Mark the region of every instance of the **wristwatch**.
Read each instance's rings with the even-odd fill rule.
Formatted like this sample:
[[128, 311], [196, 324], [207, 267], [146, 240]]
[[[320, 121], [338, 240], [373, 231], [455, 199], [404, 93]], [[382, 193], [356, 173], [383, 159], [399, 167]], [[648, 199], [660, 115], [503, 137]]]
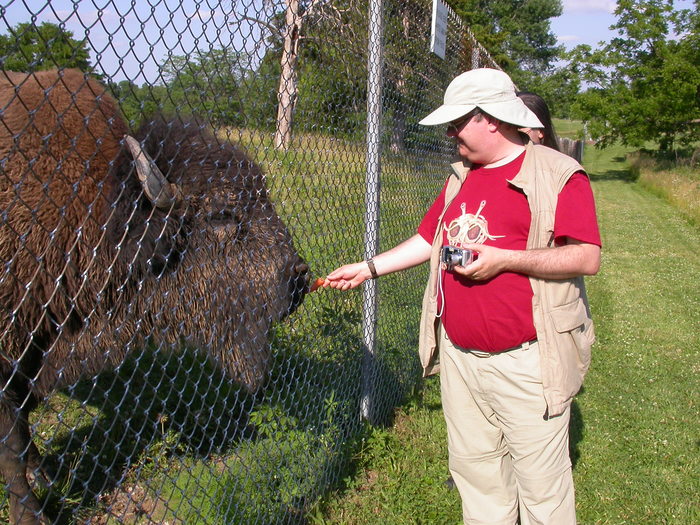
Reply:
[[373, 259], [374, 258], [369, 258], [366, 262], [371, 274], [372, 278], [373, 279], [379, 278], [378, 277], [378, 276], [375, 265]]

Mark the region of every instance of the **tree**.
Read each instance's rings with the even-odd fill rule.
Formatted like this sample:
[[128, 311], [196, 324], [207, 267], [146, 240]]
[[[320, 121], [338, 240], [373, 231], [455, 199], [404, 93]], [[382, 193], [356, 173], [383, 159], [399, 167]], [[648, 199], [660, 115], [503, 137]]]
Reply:
[[520, 89], [535, 92], [545, 99], [552, 115], [561, 118], [572, 118], [572, 106], [576, 99], [580, 91], [581, 83], [578, 73], [571, 68], [566, 66], [556, 68], [551, 72], [540, 75], [532, 75], [527, 83], [519, 85]]
[[[293, 120], [295, 129], [317, 129], [328, 127], [346, 134], [363, 133], [366, 108], [367, 68], [368, 0], [290, 0], [284, 3], [286, 10], [278, 12], [269, 23], [247, 14], [243, 16], [269, 31], [267, 50], [256, 79], [250, 79], [256, 86], [261, 84], [263, 75], [278, 71], [277, 95], [276, 146], [283, 148], [288, 144]], [[501, 62], [512, 64], [513, 78], [521, 89], [530, 89], [558, 95], [565, 91], [568, 98], [577, 91], [578, 84], [564, 74], [555, 74], [552, 64], [559, 51], [549, 27], [549, 18], [562, 13], [560, 0], [463, 0], [472, 3], [479, 20], [489, 24], [479, 38], [509, 35], [502, 47]], [[407, 105], [425, 102], [414, 95], [426, 81], [442, 73], [441, 67], [425, 59], [425, 42], [429, 37], [429, 16], [424, 3], [408, 1], [386, 3], [383, 7], [384, 23], [384, 43], [383, 62], [384, 84], [392, 87], [383, 98], [385, 116], [390, 125], [387, 138], [392, 150], [398, 152], [409, 146], [414, 129], [405, 112]], [[269, 99], [254, 107], [269, 110]], [[461, 60], [451, 56], [441, 63]], [[512, 50], [515, 60], [505, 59]], [[272, 58], [278, 63], [273, 67]]]
[[247, 72], [242, 65], [247, 59], [244, 53], [225, 49], [211, 49], [206, 51], [197, 51], [191, 56], [170, 56], [161, 67], [161, 74], [168, 87], [168, 98], [161, 101], [165, 112], [176, 112], [181, 116], [194, 116], [208, 121], [216, 125], [239, 125], [244, 122], [240, 111], [239, 84]]
[[318, 4], [315, 13], [308, 17], [303, 36], [304, 44], [300, 52], [298, 95], [296, 102], [297, 120], [300, 128], [307, 131], [322, 130], [331, 131], [336, 134], [341, 133], [347, 136], [365, 132], [364, 120], [366, 112], [367, 74], [367, 36], [368, 32], [367, 5], [365, 1], [353, 1], [336, 0], [332, 3]]
[[486, 49], [493, 58], [512, 78], [519, 87], [534, 90], [531, 86], [533, 79], [553, 72], [555, 62], [563, 51], [562, 47], [556, 45], [556, 36], [551, 32], [550, 19], [562, 15], [562, 0], [447, 0], [458, 15], [462, 17], [477, 39]]
[[241, 18], [252, 21], [271, 32], [271, 42], [281, 41], [280, 68], [280, 74], [277, 92], [278, 104], [274, 144], [277, 149], [286, 150], [290, 144], [292, 133], [292, 123], [298, 98], [299, 82], [299, 59], [301, 51], [300, 45], [304, 35], [304, 30], [308, 21], [318, 16], [325, 16], [321, 13], [316, 14], [316, 10], [322, 10], [325, 4], [331, 4], [330, 0], [285, 0], [286, 6], [283, 16], [278, 16], [275, 21], [279, 25], [275, 26], [262, 20], [242, 14]]
[[567, 68], [561, 68], [556, 65], [564, 54], [564, 46], [559, 46], [551, 29], [551, 19], [562, 15], [562, 0], [446, 0], [469, 27], [477, 40], [489, 53], [496, 63], [509, 74], [519, 89], [536, 92], [546, 100], [553, 115], [569, 118], [571, 104], [579, 90], [580, 83], [576, 74]]
[[87, 39], [75, 40], [72, 32], [52, 23], [44, 22], [39, 26], [29, 23], [20, 23], [13, 28], [9, 28], [9, 34], [0, 36], [0, 68], [5, 70], [29, 72], [54, 68], [76, 68], [86, 72], [92, 72], [93, 68], [90, 64]]
[[[166, 108], [169, 100], [168, 95], [168, 89], [166, 86], [145, 84], [140, 87], [129, 80], [123, 80], [117, 83], [109, 83], [108, 85], [112, 94], [118, 102], [123, 114], [132, 129], [136, 129], [145, 119], [160, 111], [168, 112], [162, 108]], [[171, 110], [173, 106], [171, 102], [170, 106]]]
[[697, 0], [695, 10], [675, 10], [671, 0], [620, 0], [616, 9], [617, 21], [612, 27], [620, 35], [595, 52], [588, 46], [578, 46], [571, 53], [572, 66], [590, 86], [578, 98], [574, 106], [577, 116], [589, 122], [589, 131], [601, 148], [616, 142], [632, 146], [641, 146], [647, 141], [657, 141], [661, 150], [668, 150], [679, 144], [684, 145], [698, 139], [697, 120], [700, 116], [700, 49], [698, 38], [700, 19]]

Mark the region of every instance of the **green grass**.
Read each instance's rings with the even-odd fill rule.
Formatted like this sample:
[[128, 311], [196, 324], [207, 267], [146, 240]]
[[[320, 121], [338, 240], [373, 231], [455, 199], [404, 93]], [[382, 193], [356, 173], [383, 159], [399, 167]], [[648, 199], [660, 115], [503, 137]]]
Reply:
[[664, 161], [654, 157], [648, 152], [635, 152], [630, 158], [632, 165], [632, 171], [636, 176], [641, 186], [666, 200], [679, 210], [693, 223], [700, 226], [700, 170], [696, 161], [691, 157], [689, 152], [677, 159], [672, 159]]
[[[700, 402], [700, 339], [700, 231], [688, 222], [678, 210], [634, 183], [625, 160], [628, 150], [618, 147], [603, 151], [587, 148], [584, 163], [592, 177], [604, 243], [602, 269], [598, 275], [587, 280], [598, 337], [590, 373], [572, 411], [571, 447], [577, 495], [579, 524], [700, 524]], [[456, 492], [443, 487], [447, 477], [446, 440], [437, 379], [428, 379], [419, 395], [399, 411], [392, 429], [375, 429], [360, 455], [358, 472], [347, 481], [347, 489], [325, 499], [315, 510], [314, 524], [448, 524], [461, 522], [460, 502]]]
[[[375, 355], [367, 356], [362, 339], [362, 291], [343, 294], [323, 291], [310, 295], [290, 319], [276, 326], [271, 341], [274, 356], [270, 381], [264, 391], [252, 397], [234, 384], [193, 349], [168, 355], [149, 348], [137, 352], [116, 371], [102, 373], [56, 394], [31, 415], [37, 444], [56, 476], [50, 489], [36, 491], [57, 525], [77, 522], [110, 523], [141, 523], [145, 520], [202, 523], [302, 523], [305, 512], [349, 471], [360, 440], [368, 428], [359, 416], [367, 365], [374, 397], [368, 413], [375, 423], [386, 424], [394, 408], [415, 385], [419, 372], [413, 351], [425, 270], [418, 269], [378, 282], [380, 315]], [[299, 136], [297, 147], [281, 153], [270, 147], [271, 136], [243, 131], [236, 136], [264, 168], [274, 204], [292, 232], [297, 247], [316, 275], [323, 275], [341, 263], [363, 257], [365, 166], [364, 146], [322, 136]], [[421, 176], [424, 160], [403, 156], [384, 162], [383, 186], [391, 190], [381, 201], [382, 245], [390, 246], [414, 230], [417, 218], [440, 188], [443, 177]], [[4, 493], [0, 494], [0, 523], [8, 519]]]
[[570, 120], [553, 118], [552, 120], [554, 128], [558, 136], [573, 139], [578, 139], [582, 138], [583, 126], [580, 121], [574, 121]]
[[[462, 521], [458, 495], [443, 485], [447, 477], [445, 435], [436, 378], [418, 382], [416, 346], [425, 267], [377, 280], [379, 309], [377, 347], [371, 359], [374, 392], [373, 427], [359, 421], [364, 361], [360, 290], [344, 294], [323, 291], [309, 296], [290, 320], [277, 326], [272, 338], [274, 360], [271, 382], [262, 394], [250, 397], [195, 352], [188, 351], [167, 356], [148, 349], [113, 372], [105, 373], [53, 396], [33, 418], [39, 445], [59, 475], [50, 491], [38, 491], [60, 524], [93, 518], [94, 523], [142, 523], [147, 515], [152, 521], [206, 523], [331, 523], [448, 524]], [[637, 186], [623, 161], [628, 152], [621, 148], [601, 152], [588, 147], [583, 160], [593, 176], [605, 246], [603, 271], [588, 282], [599, 338], [586, 388], [575, 403], [572, 433], [580, 523], [697, 523], [698, 483], [698, 354], [700, 262], [697, 253], [698, 233], [671, 206]], [[272, 137], [240, 131], [236, 138], [261, 155], [274, 201], [315, 275], [322, 275], [339, 264], [362, 256], [364, 189], [365, 158], [361, 146], [324, 137], [300, 136], [299, 151], [277, 152], [268, 146]], [[386, 249], [409, 235], [443, 182], [444, 170], [423, 178], [416, 176], [443, 162], [405, 155], [384, 159], [380, 249]], [[392, 408], [418, 390], [394, 415]]]

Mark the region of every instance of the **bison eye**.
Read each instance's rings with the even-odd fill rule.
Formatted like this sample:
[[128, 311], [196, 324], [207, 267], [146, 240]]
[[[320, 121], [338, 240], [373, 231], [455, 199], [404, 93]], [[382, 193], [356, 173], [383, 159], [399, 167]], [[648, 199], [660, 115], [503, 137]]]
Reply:
[[241, 224], [243, 221], [243, 217], [239, 210], [228, 208], [212, 211], [207, 214], [207, 218], [208, 222], [215, 226], [223, 226], [235, 223]]
[[208, 214], [208, 222], [221, 240], [230, 240], [241, 239], [245, 234], [247, 230], [247, 226], [243, 219], [243, 217], [239, 210], [231, 209], [222, 209]]

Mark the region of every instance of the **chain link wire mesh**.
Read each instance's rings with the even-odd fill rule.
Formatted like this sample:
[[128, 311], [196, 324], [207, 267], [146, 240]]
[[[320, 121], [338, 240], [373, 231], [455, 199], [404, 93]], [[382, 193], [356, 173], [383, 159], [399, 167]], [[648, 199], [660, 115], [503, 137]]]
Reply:
[[310, 283], [339, 265], [373, 255], [411, 235], [443, 183], [453, 147], [440, 129], [418, 127], [417, 121], [440, 104], [445, 86], [459, 72], [475, 67], [496, 66], [460, 20], [448, 9], [445, 59], [430, 52], [431, 4], [425, 0], [207, 0], [82, 0], [6, 1], [0, 8], [0, 206], [1, 212], [0, 467], [4, 488], [0, 497], [0, 521], [15, 523], [218, 523], [241, 524], [304, 523], [307, 510], [343, 479], [367, 423], [384, 424], [421, 378], [416, 350], [421, 297], [428, 270], [421, 268], [382, 278], [352, 292], [310, 291]]

